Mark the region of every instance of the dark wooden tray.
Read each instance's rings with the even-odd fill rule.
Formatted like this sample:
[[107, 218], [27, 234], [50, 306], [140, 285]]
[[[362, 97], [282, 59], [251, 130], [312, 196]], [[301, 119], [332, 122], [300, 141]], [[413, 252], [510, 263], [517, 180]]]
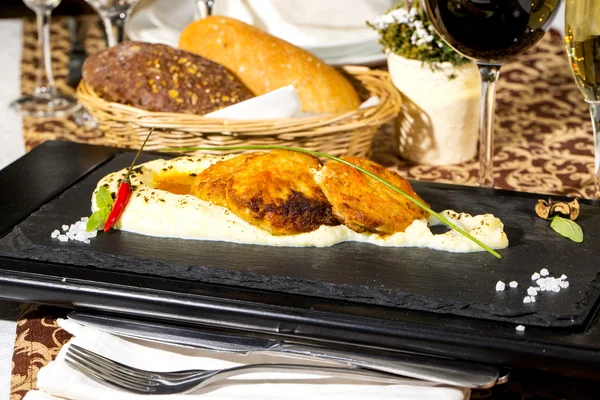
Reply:
[[[533, 215], [536, 196], [521, 193], [415, 182], [415, 189], [437, 209], [449, 208], [476, 213], [487, 211], [502, 217], [512, 246], [502, 252], [504, 258], [500, 262], [487, 253], [455, 254], [419, 249], [391, 249], [351, 242], [324, 249], [275, 248], [224, 243], [158, 239], [124, 232], [100, 236], [87, 245], [75, 242], [61, 243], [50, 239], [50, 232], [65, 223], [71, 223], [88, 214], [91, 191], [100, 177], [128, 164], [132, 156], [115, 149], [49, 141], [0, 173], [0, 192], [14, 194], [0, 199], [0, 290], [4, 298], [51, 303], [170, 320], [179, 323], [206, 325], [288, 336], [304, 340], [334, 341], [346, 344], [415, 351], [480, 361], [526, 366], [547, 366], [550, 358], [554, 368], [581, 366], [581, 374], [600, 365], [600, 338], [595, 335], [595, 314], [598, 295], [600, 208], [584, 204], [580, 221], [587, 237], [580, 246], [554, 234], [546, 223]], [[535, 304], [521, 303], [532, 273], [545, 267], [557, 275], [567, 274], [572, 287], [560, 293], [542, 293]], [[496, 293], [494, 285], [498, 281], [518, 280], [519, 288]], [[514, 328], [517, 323], [528, 324], [525, 334], [518, 334]]]

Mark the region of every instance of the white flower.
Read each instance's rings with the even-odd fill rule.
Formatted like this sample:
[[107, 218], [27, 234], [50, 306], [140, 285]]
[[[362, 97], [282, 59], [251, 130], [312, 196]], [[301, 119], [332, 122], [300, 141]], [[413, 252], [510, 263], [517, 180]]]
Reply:
[[376, 28], [379, 29], [386, 29], [387, 27], [395, 22], [395, 20], [392, 16], [388, 14], [384, 14], [384, 15], [379, 16], [369, 22]]
[[387, 15], [392, 16], [395, 20], [397, 23], [402, 24], [407, 23], [409, 19], [409, 14], [406, 9], [402, 8], [398, 8], [389, 12]]
[[377, 17], [370, 21], [370, 24], [379, 29], [385, 29], [391, 25], [395, 23], [400, 24], [406, 24], [413, 28], [412, 23], [421, 21], [415, 21], [415, 16], [417, 16], [418, 12], [417, 8], [413, 8], [409, 11], [402, 7], [391, 11], [383, 15]]
[[417, 46], [420, 46], [425, 44], [430, 43], [434, 40], [434, 36], [425, 28], [422, 21], [415, 21], [413, 25], [415, 30], [411, 37], [411, 43]]

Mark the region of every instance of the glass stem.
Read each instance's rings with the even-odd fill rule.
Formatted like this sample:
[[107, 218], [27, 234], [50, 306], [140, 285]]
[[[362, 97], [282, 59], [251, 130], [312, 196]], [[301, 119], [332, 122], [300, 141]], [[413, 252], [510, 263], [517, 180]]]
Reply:
[[107, 43], [108, 47], [112, 47], [125, 40], [125, 25], [131, 12], [131, 8], [127, 9], [117, 9], [108, 11], [101, 16], [102, 21], [105, 27], [107, 38]]
[[493, 188], [494, 183], [493, 168], [493, 155], [494, 147], [493, 124], [495, 101], [495, 89], [497, 80], [499, 76], [500, 65], [486, 64], [478, 64], [482, 85], [481, 101], [480, 124], [479, 159], [480, 166], [479, 171], [479, 186], [484, 187]]
[[196, 6], [197, 16], [196, 14], [197, 19], [202, 19], [212, 15], [212, 11], [214, 4], [214, 0], [196, 0]]
[[55, 83], [52, 72], [50, 41], [50, 28], [51, 10], [40, 10], [36, 12], [38, 36], [38, 53], [40, 65], [38, 68], [35, 96], [42, 96], [50, 94], [55, 91]]
[[600, 201], [600, 138], [598, 137], [600, 130], [600, 102], [590, 102], [589, 104], [590, 112], [592, 120], [593, 131], [594, 147], [594, 155], [595, 159], [594, 164], [594, 198]]

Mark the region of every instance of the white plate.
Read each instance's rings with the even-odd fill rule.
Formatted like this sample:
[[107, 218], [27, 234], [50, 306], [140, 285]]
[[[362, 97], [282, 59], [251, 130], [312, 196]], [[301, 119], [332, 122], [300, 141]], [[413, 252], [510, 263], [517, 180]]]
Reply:
[[380, 51], [379, 53], [371, 54], [354, 54], [349, 56], [329, 59], [325, 60], [329, 65], [336, 66], [355, 65], [372, 67], [384, 65], [386, 63], [387, 57], [384, 53]]
[[[300, 25], [291, 23], [282, 16], [281, 5], [273, 0], [217, 0], [215, 4], [214, 13], [220, 15], [227, 15], [241, 20], [307, 50], [320, 57], [337, 57], [346, 56], [351, 53], [374, 52], [374, 44], [377, 40], [377, 33], [358, 21], [354, 21], [354, 25], [345, 28], [309, 25]], [[142, 6], [149, 9], [148, 17], [156, 27], [160, 27], [170, 30], [170, 33], [179, 32], [196, 18], [195, 0], [178, 1], [160, 0], [146, 0]], [[276, 0], [280, 2], [286, 2], [290, 0]], [[377, 0], [381, 3], [389, 0]]]
[[[337, 48], [347, 48], [358, 45], [364, 45], [377, 39], [377, 33], [359, 19], [363, 18], [356, 15], [350, 26], [343, 28], [328, 26], [293, 23], [283, 16], [282, 11], [288, 3], [297, 8], [297, 4], [293, 5], [289, 0], [216, 0], [213, 11], [215, 15], [224, 15], [236, 18], [312, 52], [331, 50], [341, 51]], [[180, 31], [196, 19], [196, 11], [195, 0], [178, 1], [160, 0], [149, 0], [150, 16], [155, 25]], [[384, 2], [390, 0], [378, 0]]]
[[[138, 3], [129, 21], [127, 28], [128, 37], [133, 40], [154, 43], [161, 43], [174, 47], [178, 47], [180, 30], [174, 28], [162, 18], [157, 18], [164, 13], [156, 13], [156, 7], [166, 3], [166, 0], [149, 0]], [[350, 64], [359, 65], [377, 65], [383, 63], [386, 58], [375, 38], [360, 42], [348, 43], [338, 46], [323, 46], [316, 48], [305, 48], [329, 64], [338, 66]], [[178, 3], [194, 2], [191, 0], [186, 0]], [[172, 7], [176, 3], [169, 3]], [[178, 14], [174, 11], [173, 15]]]

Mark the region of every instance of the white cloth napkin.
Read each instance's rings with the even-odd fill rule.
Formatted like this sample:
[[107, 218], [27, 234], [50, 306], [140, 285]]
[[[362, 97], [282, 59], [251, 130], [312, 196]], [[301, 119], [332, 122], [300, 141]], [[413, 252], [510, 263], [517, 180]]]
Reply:
[[298, 116], [301, 110], [301, 103], [297, 93], [293, 85], [289, 85], [270, 92], [204, 115], [207, 118], [218, 118], [236, 120], [280, 119], [294, 117]]
[[[293, 85], [289, 85], [270, 92], [204, 115], [207, 118], [215, 118], [233, 120], [257, 120], [280, 119], [321, 115], [326, 115], [301, 111], [301, 102]], [[372, 96], [362, 103], [359, 108], [367, 108], [377, 106], [380, 100], [377, 96]]]
[[[205, 369], [222, 368], [246, 363], [269, 362], [282, 362], [299, 364], [308, 362], [270, 356], [242, 356], [133, 340], [127, 340], [66, 320], [58, 320], [59, 325], [75, 336], [67, 345], [63, 346], [56, 360], [41, 369], [38, 374], [37, 386], [39, 390], [28, 392], [24, 400], [49, 400], [59, 398], [86, 400], [125, 400], [146, 399], [158, 396], [137, 395], [103, 386], [70, 367], [63, 359], [69, 344], [73, 343], [125, 364], [144, 369], [163, 371], [198, 368]], [[332, 378], [302, 373], [253, 373], [213, 383], [192, 394], [163, 396], [172, 399], [188, 399], [196, 397], [204, 399], [262, 399], [361, 400], [365, 399], [442, 400], [461, 400], [469, 398], [469, 390], [439, 386], [426, 382], [411, 385], [407, 380], [394, 384], [375, 383], [350, 379]]]
[[[215, 2], [213, 13], [217, 15], [226, 15], [243, 21], [301, 47], [308, 48], [329, 48], [341, 44], [354, 44], [366, 41], [376, 45], [377, 33], [365, 25], [366, 21], [384, 13], [396, 0], [332, 0], [307, 0], [303, 1], [289, 0], [220, 0]], [[136, 7], [134, 14], [146, 8], [153, 23], [175, 35], [172, 44], [176, 46], [176, 38], [181, 30], [194, 20], [200, 18], [195, 1], [147, 0]], [[134, 30], [134, 37], [139, 36], [136, 16], [132, 18], [133, 25], [128, 28]]]
[[307, 0], [300, 2], [293, 0], [220, 0], [215, 3], [214, 13], [220, 15], [228, 15], [241, 20], [301, 47], [310, 48], [334, 45], [338, 43], [342, 43], [373, 40], [377, 38], [377, 33], [366, 26], [366, 21], [382, 14], [393, 4], [393, 0], [354, 0], [350, 3], [346, 0]]
[[[291, 23], [299, 25], [328, 27], [333, 28], [365, 28], [365, 22], [374, 18], [382, 14], [398, 1], [396, 0], [354, 0], [350, 1], [346, 0], [303, 0], [299, 2], [295, 0], [270, 0], [274, 7], [279, 13], [284, 18]], [[257, 0], [252, 3], [259, 7], [259, 3], [265, 0]]]

